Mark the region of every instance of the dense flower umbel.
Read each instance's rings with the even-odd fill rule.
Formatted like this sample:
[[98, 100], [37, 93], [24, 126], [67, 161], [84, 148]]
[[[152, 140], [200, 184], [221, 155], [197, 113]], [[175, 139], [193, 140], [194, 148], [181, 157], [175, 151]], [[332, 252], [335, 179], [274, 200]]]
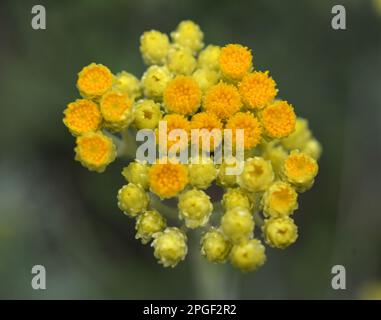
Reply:
[[[296, 116], [294, 106], [279, 96], [276, 82], [268, 72], [253, 67], [253, 54], [249, 48], [242, 44], [204, 45], [204, 35], [200, 27], [191, 20], [181, 21], [170, 35], [154, 30], [144, 32], [140, 38], [140, 51], [147, 68], [142, 75], [136, 76], [126, 70], [114, 74], [103, 64], [91, 63], [79, 72], [76, 83], [80, 98], [68, 103], [64, 112], [63, 123], [75, 138], [75, 159], [91, 171], [102, 172], [116, 157], [129, 159], [121, 172], [127, 183], [119, 189], [117, 196], [118, 207], [135, 222], [136, 238], [144, 244], [151, 243], [154, 257], [165, 267], [174, 267], [184, 259], [188, 252], [188, 238], [196, 235], [195, 229], [201, 229], [199, 252], [210, 263], [228, 263], [244, 272], [254, 271], [266, 262], [265, 245], [283, 250], [297, 241], [299, 231], [293, 219], [297, 217], [299, 195], [313, 186], [318, 170], [318, 160], [323, 149], [310, 130], [308, 120]], [[131, 139], [138, 130], [151, 130], [152, 138], [164, 142], [155, 148], [154, 163], [132, 158], [138, 144]], [[187, 139], [169, 137], [172, 129], [181, 129]], [[189, 160], [185, 163], [175, 159], [180, 153], [193, 150], [184, 157]], [[242, 129], [244, 139], [241, 149], [237, 138]], [[238, 153], [239, 149], [244, 153], [242, 158]], [[200, 157], [202, 151], [207, 155]]]

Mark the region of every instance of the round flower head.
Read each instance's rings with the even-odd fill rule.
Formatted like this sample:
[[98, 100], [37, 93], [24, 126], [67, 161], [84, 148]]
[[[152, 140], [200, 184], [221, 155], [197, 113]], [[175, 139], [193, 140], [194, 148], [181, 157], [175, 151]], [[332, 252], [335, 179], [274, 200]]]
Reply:
[[112, 131], [120, 131], [124, 129], [132, 122], [133, 118], [133, 112], [132, 108], [133, 102], [129, 97], [127, 93], [122, 93], [115, 91], [109, 91], [102, 96], [100, 103], [100, 109], [105, 122], [104, 126]]
[[179, 196], [179, 201], [178, 205], [179, 211], [179, 215], [180, 219], [184, 219], [187, 227], [192, 229], [203, 226], [207, 223], [212, 212], [213, 206], [208, 195], [204, 192], [196, 189], [186, 191]]
[[156, 30], [152, 30], [143, 33], [140, 39], [140, 51], [142, 55], [144, 62], [149, 65], [156, 64], [160, 65], [165, 63], [165, 60], [169, 50], [170, 46], [169, 40], [167, 35]]
[[201, 240], [201, 254], [209, 261], [215, 263], [222, 263], [226, 261], [230, 252], [231, 244], [220, 231], [212, 227], [209, 231], [204, 234]]
[[260, 109], [264, 107], [271, 102], [275, 97], [277, 93], [276, 84], [274, 80], [268, 75], [268, 71], [264, 72], [256, 72], [250, 73], [245, 75], [242, 80], [239, 84], [239, 90], [242, 97], [243, 102], [246, 107], [250, 109]]
[[191, 75], [197, 66], [197, 62], [192, 53], [188, 48], [176, 46], [173, 46], [170, 50], [167, 59], [167, 65], [170, 71], [176, 74], [183, 75]]
[[110, 164], [115, 159], [116, 155], [116, 148], [111, 139], [100, 132], [90, 132], [80, 136], [76, 138], [75, 156], [75, 160], [80, 161], [82, 165], [88, 168], [89, 170], [99, 172], [103, 172], [109, 163]]
[[292, 106], [285, 101], [279, 100], [268, 106], [262, 111], [261, 115], [261, 119], [262, 125], [267, 135], [272, 138], [282, 138], [287, 136], [294, 132], [295, 126], [296, 117]]
[[219, 172], [217, 178], [217, 182], [220, 186], [225, 187], [232, 187], [236, 186], [237, 182], [237, 177], [235, 174], [231, 174], [226, 170], [229, 168], [231, 169], [237, 166], [237, 162], [238, 160], [234, 158], [229, 158], [231, 159], [225, 159], [222, 163], [219, 169]]
[[133, 184], [140, 185], [143, 189], [147, 189], [149, 186], [149, 180], [148, 175], [149, 169], [148, 165], [138, 162], [131, 162], [128, 166], [124, 167], [122, 171], [122, 174], [128, 182], [135, 183]]
[[313, 185], [314, 179], [317, 174], [318, 170], [318, 166], [316, 160], [304, 153], [295, 150], [290, 153], [290, 155], [285, 159], [283, 171], [285, 176], [287, 180], [297, 188], [297, 191], [302, 192], [307, 190]]
[[241, 174], [238, 178], [238, 184], [244, 189], [250, 192], [260, 192], [266, 190], [271, 183], [274, 179], [274, 173], [271, 164], [271, 162], [260, 157], [253, 157], [255, 158], [250, 158], [245, 161], [243, 172]]
[[141, 96], [141, 84], [139, 79], [132, 74], [125, 71], [123, 71], [117, 74], [116, 73], [113, 89], [122, 93], [127, 93], [129, 97], [134, 100], [135, 99]]
[[212, 159], [209, 158], [205, 159], [197, 159], [200, 161], [195, 162], [192, 158], [189, 165], [188, 164], [188, 169], [189, 183], [193, 186], [200, 189], [207, 189], [216, 178], [218, 172], [214, 164]]
[[238, 112], [228, 119], [228, 120], [224, 129], [228, 129], [232, 130], [232, 136], [231, 134], [232, 139], [231, 143], [236, 147], [236, 140], [237, 136], [236, 131], [238, 129], [244, 129], [244, 134], [243, 139], [244, 149], [250, 149], [258, 145], [261, 140], [262, 129], [260, 124], [256, 117], [252, 113], [248, 112], [244, 113], [245, 112]]
[[228, 79], [228, 80], [237, 81], [241, 80], [243, 76], [251, 70], [252, 66], [252, 54], [248, 48], [238, 44], [229, 44], [221, 49], [219, 61], [220, 69], [224, 77]]
[[224, 194], [222, 200], [222, 204], [225, 210], [226, 211], [239, 207], [245, 208], [249, 210], [253, 207], [246, 193], [242, 189], [238, 188], [229, 188]]
[[281, 140], [281, 144], [288, 150], [299, 149], [299, 150], [303, 148], [311, 137], [312, 135], [310, 129], [309, 131], [308, 121], [305, 119], [301, 118], [297, 118], [295, 124], [295, 128], [294, 132], [289, 135], [288, 137], [284, 138]]
[[188, 182], [188, 174], [186, 166], [182, 165], [183, 164], [172, 163], [168, 161], [167, 163], [157, 163], [152, 165], [149, 171], [149, 178], [150, 190], [161, 198], [170, 198], [175, 196], [184, 189]]
[[252, 237], [254, 229], [254, 223], [253, 216], [247, 208], [241, 207], [236, 207], [226, 211], [221, 220], [221, 228], [223, 232], [232, 242], [237, 243], [244, 240]]
[[77, 99], [75, 102], [69, 103], [67, 107], [64, 111], [64, 117], [63, 121], [66, 126], [73, 135], [80, 135], [92, 131], [97, 131], [101, 125], [102, 117], [99, 108], [97, 104], [90, 100], [84, 99]]
[[232, 248], [230, 255], [230, 261], [233, 266], [239, 269], [244, 272], [254, 271], [263, 265], [266, 261], [265, 248], [259, 240], [255, 239], [251, 239], [235, 245]]
[[204, 36], [203, 33], [198, 25], [192, 21], [188, 20], [180, 22], [175, 31], [171, 32], [171, 37], [173, 42], [181, 46], [190, 49], [194, 54], [198, 51], [204, 46], [203, 39]]
[[[203, 112], [199, 112], [194, 115], [191, 120], [191, 129], [199, 129], [198, 134], [191, 135], [192, 144], [197, 144], [197, 139], [199, 144], [199, 148], [208, 151], [213, 151], [222, 141], [222, 131], [223, 125], [219, 118], [215, 115], [211, 113]], [[209, 140], [209, 145], [207, 144]]]
[[[178, 142], [180, 145], [180, 149], [182, 150], [188, 147], [188, 139], [182, 140], [180, 136], [177, 136], [176, 139], [169, 139], [170, 132], [173, 130], [178, 130], [180, 129], [187, 133], [189, 139], [190, 129], [190, 124], [188, 120], [184, 116], [177, 114], [168, 114], [163, 117], [162, 121], [165, 121], [167, 126], [167, 132], [165, 133], [167, 138], [167, 149], [168, 149]], [[160, 129], [157, 129], [156, 132], [157, 142], [160, 138]], [[161, 143], [158, 148], [164, 149], [165, 146]]]
[[118, 200], [118, 207], [127, 215], [134, 217], [146, 210], [148, 206], [149, 202], [149, 197], [142, 187], [133, 183], [129, 183], [122, 187], [118, 192], [117, 198]]
[[213, 45], [209, 45], [199, 53], [198, 60], [198, 66], [201, 68], [205, 68], [214, 70], [218, 71], [219, 69], [219, 61], [221, 48], [219, 46]]
[[199, 68], [201, 69], [196, 69], [192, 76], [196, 81], [203, 92], [206, 92], [210, 87], [214, 85], [218, 82], [220, 78], [218, 72], [214, 70], [206, 68]]
[[286, 216], [287, 217], [273, 218], [269, 219], [265, 221], [265, 223], [262, 228], [264, 235], [266, 243], [272, 247], [283, 249], [287, 247], [295, 242], [298, 236], [298, 232], [297, 227], [292, 219]]
[[221, 119], [225, 119], [231, 116], [235, 113], [239, 111], [242, 105], [240, 94], [235, 86], [220, 82], [220, 83], [211, 87], [206, 93], [203, 100], [203, 106], [206, 111], [214, 114]]
[[175, 227], [167, 228], [162, 232], [156, 233], [154, 236], [154, 241], [151, 243], [154, 248], [154, 256], [159, 260], [157, 261], [165, 267], [175, 267], [180, 261], [184, 260], [187, 253], [187, 239], [185, 234]]
[[198, 84], [192, 77], [188, 76], [178, 76], [169, 82], [169, 83], [164, 92], [163, 100], [165, 106], [168, 111], [184, 115], [187, 115], [195, 113], [199, 107], [201, 102], [201, 90]]
[[164, 66], [157, 66], [155, 65], [148, 68], [144, 74], [142, 78], [142, 82], [144, 93], [144, 95], [148, 98], [154, 99], [156, 101], [161, 101], [165, 89], [167, 85], [172, 78], [172, 75], [168, 68]]
[[266, 191], [262, 199], [263, 205], [263, 211], [266, 216], [273, 217], [283, 216], [292, 214], [298, 207], [297, 197], [298, 196], [295, 190], [287, 182], [277, 181], [272, 184]]
[[152, 238], [154, 234], [163, 230], [166, 226], [166, 221], [164, 217], [156, 210], [146, 211], [137, 217], [135, 228], [137, 232], [135, 239], [141, 239], [141, 242], [144, 244], [148, 243]]
[[322, 152], [322, 148], [320, 143], [314, 138], [311, 138], [311, 139], [307, 141], [303, 149], [302, 148], [302, 152], [307, 154], [316, 160], [318, 160], [320, 157]]
[[157, 128], [158, 124], [162, 117], [162, 113], [160, 109], [160, 105], [152, 100], [146, 99], [148, 100], [140, 100], [135, 104], [134, 121], [134, 125], [138, 130], [143, 129], [153, 129]]
[[77, 87], [81, 95], [84, 97], [92, 99], [93, 98], [97, 98], [104, 94], [106, 91], [110, 89], [113, 83], [113, 76], [110, 70], [106, 66], [99, 64], [92, 63], [81, 70], [78, 74]]

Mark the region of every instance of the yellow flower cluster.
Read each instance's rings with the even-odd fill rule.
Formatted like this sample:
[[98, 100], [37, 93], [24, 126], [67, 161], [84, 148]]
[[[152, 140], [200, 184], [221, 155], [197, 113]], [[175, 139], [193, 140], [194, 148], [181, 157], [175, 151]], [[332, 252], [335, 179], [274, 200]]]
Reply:
[[[294, 243], [298, 236], [298, 229], [292, 217], [298, 206], [298, 195], [312, 187], [318, 171], [317, 161], [321, 153], [321, 147], [310, 131], [307, 120], [297, 117], [290, 102], [277, 98], [278, 91], [276, 83], [267, 71], [258, 71], [253, 63], [253, 55], [250, 49], [241, 44], [213, 45], [204, 46], [204, 36], [199, 26], [191, 21], [182, 21], [170, 35], [154, 30], [144, 32], [140, 39], [140, 51], [147, 68], [140, 79], [125, 71], [113, 75], [106, 66], [93, 63], [83, 68], [78, 74], [77, 85], [81, 98], [69, 103], [64, 112], [63, 122], [76, 139], [75, 158], [90, 170], [101, 172], [118, 156], [124, 154], [118, 149], [136, 148], [124, 138], [135, 130], [153, 129], [155, 138], [159, 137], [159, 121], [166, 121], [167, 134], [174, 129], [183, 129], [189, 136], [192, 129], [202, 129], [200, 136], [181, 143], [180, 150], [187, 150], [198, 144], [201, 150], [209, 147], [209, 157], [197, 158], [192, 154], [186, 163], [158, 157], [152, 165], [135, 159], [121, 171], [127, 183], [119, 190], [117, 197], [119, 207], [126, 215], [136, 220], [136, 238], [144, 244], [152, 243], [154, 257], [165, 267], [173, 267], [186, 258], [188, 250], [187, 239], [193, 236], [192, 229], [203, 229], [199, 251], [211, 263], [229, 262], [235, 267], [245, 272], [256, 270], [266, 262], [265, 245], [283, 249]], [[238, 142], [236, 132], [243, 128], [244, 159], [224, 154], [220, 162], [216, 162], [217, 156], [215, 147], [226, 148], [227, 144], [235, 150]], [[232, 135], [211, 135], [215, 128], [219, 132], [230, 128]], [[164, 148], [169, 148], [180, 141], [167, 138]], [[211, 138], [209, 146], [200, 145], [197, 139]], [[217, 194], [216, 189], [221, 189], [222, 199], [215, 199]], [[231, 174], [235, 167], [242, 167], [239, 173]]]

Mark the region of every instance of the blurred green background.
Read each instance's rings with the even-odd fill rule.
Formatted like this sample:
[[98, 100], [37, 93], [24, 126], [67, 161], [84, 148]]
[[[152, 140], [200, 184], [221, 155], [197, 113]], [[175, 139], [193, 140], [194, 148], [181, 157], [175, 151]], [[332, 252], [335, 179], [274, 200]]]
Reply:
[[[339, 299], [358, 298], [364, 285], [381, 280], [381, 201], [380, 196], [381, 128], [381, 6], [370, 0], [314, 0], [184, 1], [174, 0], [2, 1], [0, 5], [0, 144], [0, 298], [62, 299], [69, 298], [109, 299], [178, 298], [301, 299], [332, 298]], [[157, 264], [149, 247], [144, 247], [134, 239], [134, 224], [117, 209], [116, 192], [124, 182], [120, 172], [125, 163], [120, 160], [112, 164], [104, 174], [90, 173], [73, 159], [73, 138], [62, 124], [62, 112], [67, 103], [78, 97], [75, 85], [77, 71], [92, 61], [108, 65], [113, 72], [126, 70], [140, 76], [145, 68], [139, 54], [139, 38], [142, 32], [153, 28], [170, 33], [182, 19], [192, 19], [200, 25], [205, 34], [205, 42], [214, 44], [241, 43], [253, 49], [255, 66], [259, 69], [268, 69], [276, 80], [282, 97], [292, 102], [298, 115], [308, 118], [312, 130], [324, 147], [318, 176], [314, 188], [300, 197], [300, 205], [295, 217], [300, 233], [297, 243], [286, 251], [267, 249], [268, 260], [264, 267], [254, 273], [243, 275], [227, 266], [212, 266], [189, 257], [174, 269], [165, 269]], [[347, 31], [336, 31], [331, 28], [331, 7], [336, 4], [344, 4], [347, 11]], [[47, 30], [37, 32], [31, 28], [31, 9], [34, 4], [43, 4], [47, 11]], [[37, 264], [45, 265], [47, 272], [47, 290], [34, 291], [31, 287], [31, 267]], [[347, 289], [335, 291], [331, 287], [331, 267], [337, 264], [345, 265], [347, 274]]]

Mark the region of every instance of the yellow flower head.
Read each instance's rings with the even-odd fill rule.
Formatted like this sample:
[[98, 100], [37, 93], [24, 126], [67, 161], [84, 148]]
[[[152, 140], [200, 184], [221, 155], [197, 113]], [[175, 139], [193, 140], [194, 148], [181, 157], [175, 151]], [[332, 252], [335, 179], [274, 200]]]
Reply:
[[187, 253], [187, 239], [185, 234], [175, 227], [167, 228], [162, 232], [157, 233], [153, 236], [154, 238], [152, 245], [154, 248], [154, 256], [159, 260], [157, 261], [165, 267], [175, 267], [180, 261], [184, 260]]
[[192, 21], [188, 20], [180, 22], [175, 31], [171, 32], [171, 37], [173, 42], [183, 47], [189, 48], [193, 53], [197, 52], [204, 46], [203, 41], [203, 37], [204, 37], [203, 33], [198, 25]]
[[81, 95], [84, 97], [92, 99], [93, 98], [97, 98], [104, 94], [106, 91], [110, 89], [113, 83], [113, 76], [110, 70], [106, 66], [99, 64], [92, 63], [81, 70], [78, 74], [77, 87]]
[[147, 99], [145, 100], [140, 100], [135, 104], [134, 121], [134, 125], [138, 130], [143, 129], [153, 129], [157, 128], [158, 124], [162, 117], [162, 113], [160, 109], [160, 105], [152, 100]]
[[142, 55], [144, 62], [149, 65], [156, 64], [160, 65], [165, 63], [165, 60], [169, 50], [170, 46], [169, 39], [167, 35], [156, 30], [152, 30], [143, 33], [140, 39], [140, 51]]
[[[192, 138], [192, 143], [196, 144], [198, 138], [199, 147], [205, 150], [213, 151], [215, 146], [218, 146], [222, 141], [222, 131], [223, 126], [221, 120], [213, 113], [202, 112], [194, 114], [191, 120], [191, 129], [199, 129], [198, 136], [194, 135]], [[208, 150], [208, 146], [203, 144], [202, 141], [209, 141], [209, 150]], [[213, 129], [217, 129], [219, 131], [215, 131], [215, 135], [211, 134]], [[204, 131], [201, 130], [204, 129]]]
[[236, 207], [227, 211], [226, 211], [221, 220], [221, 228], [223, 232], [232, 242], [237, 243], [252, 237], [254, 229], [254, 223], [253, 216], [247, 208], [241, 207]]
[[188, 167], [189, 183], [193, 186], [200, 189], [207, 189], [216, 178], [218, 172], [214, 164], [212, 159], [207, 158], [207, 160], [199, 159], [198, 163], [194, 163], [192, 158]]
[[289, 215], [293, 213], [298, 207], [297, 197], [298, 196], [294, 188], [287, 183], [281, 181], [277, 181], [272, 184], [266, 191], [262, 199], [263, 205], [263, 211], [266, 216], [272, 217], [276, 217]]
[[[162, 118], [162, 121], [166, 121], [167, 127], [167, 149], [168, 149], [172, 146], [177, 143], [181, 143], [180, 148], [182, 151], [183, 149], [188, 147], [188, 143], [189, 139], [185, 140], [180, 140], [182, 139], [178, 136], [174, 139], [169, 140], [169, 135], [172, 130], [179, 129], [183, 130], [188, 134], [188, 138], [189, 138], [190, 132], [190, 123], [184, 116], [177, 114], [168, 114]], [[156, 134], [157, 140], [158, 142], [159, 136], [159, 130], [156, 130]], [[160, 144], [159, 148], [164, 148], [164, 144]]]
[[164, 217], [156, 210], [146, 211], [140, 215], [139, 215], [137, 219], [135, 228], [137, 232], [135, 238], [140, 239], [143, 244], [147, 244], [152, 238], [154, 234], [163, 230], [166, 226], [166, 221]]
[[320, 143], [314, 138], [309, 139], [304, 146], [301, 151], [307, 154], [316, 160], [318, 160], [320, 157], [322, 152], [322, 148]]
[[139, 79], [132, 74], [125, 71], [123, 71], [117, 74], [116, 73], [113, 89], [122, 93], [127, 93], [129, 97], [133, 100], [141, 96], [141, 84]]
[[213, 45], [209, 45], [199, 53], [198, 60], [198, 66], [201, 68], [205, 68], [218, 71], [219, 69], [219, 61], [221, 48], [219, 46]]
[[185, 188], [188, 183], [188, 172], [186, 166], [182, 165], [183, 164], [172, 163], [168, 161], [167, 163], [159, 163], [153, 164], [149, 171], [149, 178], [150, 190], [161, 198], [170, 198], [175, 196]]
[[105, 127], [113, 131], [120, 131], [128, 126], [132, 122], [133, 118], [133, 112], [132, 108], [133, 102], [129, 97], [127, 93], [122, 93], [115, 91], [109, 91], [102, 96], [100, 103], [100, 109], [103, 117], [105, 121]]
[[204, 97], [203, 103], [204, 109], [208, 112], [215, 114], [219, 119], [225, 119], [231, 116], [235, 113], [239, 111], [242, 105], [240, 94], [235, 86], [220, 82], [220, 83], [211, 87], [206, 93]]
[[215, 263], [222, 263], [226, 261], [230, 252], [231, 244], [220, 231], [212, 227], [209, 231], [204, 234], [201, 240], [201, 254], [209, 261]]
[[210, 87], [214, 85], [218, 82], [220, 78], [218, 72], [214, 70], [207, 68], [199, 68], [201, 69], [196, 69], [196, 71], [191, 76], [195, 79], [199, 86], [202, 91], [202, 92], [206, 92]]
[[184, 115], [187, 115], [195, 113], [199, 107], [201, 102], [201, 92], [200, 88], [198, 84], [192, 77], [188, 76], [178, 76], [169, 82], [169, 83], [164, 92], [164, 105], [168, 111]]
[[313, 185], [314, 179], [318, 172], [318, 165], [315, 159], [304, 153], [294, 150], [290, 154], [287, 158], [284, 163], [284, 174], [287, 180], [296, 187], [298, 191], [302, 192], [308, 189]]
[[97, 131], [101, 125], [102, 117], [99, 108], [97, 104], [90, 100], [84, 99], [77, 99], [75, 102], [69, 103], [67, 107], [64, 111], [64, 117], [63, 121], [66, 126], [73, 135], [80, 135], [92, 131]]
[[227, 174], [227, 168], [231, 168], [236, 166], [236, 161], [238, 161], [237, 159], [233, 158], [231, 158], [229, 162], [224, 160], [221, 165], [219, 169], [219, 172], [217, 178], [217, 182], [220, 186], [225, 187], [232, 187], [236, 186], [237, 182], [237, 176], [232, 174]]
[[143, 75], [142, 80], [144, 95], [148, 98], [153, 99], [156, 101], [161, 101], [164, 91], [172, 77], [171, 73], [166, 66], [158, 66], [154, 65], [149, 67]]
[[265, 221], [265, 223], [262, 228], [264, 235], [266, 243], [272, 247], [283, 249], [287, 247], [295, 242], [298, 236], [298, 231], [297, 227], [292, 219], [287, 216], [283, 217], [277, 218], [272, 218]]
[[308, 121], [305, 119], [298, 117], [296, 120], [295, 124], [295, 128], [294, 132], [289, 135], [288, 137], [284, 138], [281, 140], [281, 144], [288, 150], [299, 149], [299, 150], [303, 148], [311, 137], [312, 135], [311, 131], [309, 130]]
[[148, 173], [149, 169], [148, 165], [138, 162], [131, 162], [128, 166], [124, 167], [122, 171], [122, 174], [128, 182], [135, 183], [133, 184], [140, 185], [143, 189], [147, 189], [149, 186], [149, 182]]
[[194, 189], [186, 191], [179, 196], [179, 201], [178, 205], [179, 211], [179, 215], [180, 219], [184, 219], [187, 227], [192, 229], [204, 226], [208, 221], [213, 209], [213, 206], [208, 195], [204, 192], [200, 190]]
[[169, 70], [174, 73], [180, 75], [191, 75], [197, 66], [197, 62], [191, 51], [187, 48], [174, 45], [170, 50], [167, 59], [167, 65]]
[[75, 160], [80, 161], [82, 165], [88, 168], [89, 170], [99, 172], [103, 172], [109, 163], [110, 164], [115, 159], [116, 155], [116, 148], [111, 139], [100, 132], [90, 132], [80, 136], [76, 138], [76, 144], [75, 151], [76, 153]]
[[221, 49], [219, 61], [221, 71], [224, 77], [230, 80], [237, 81], [241, 80], [243, 76], [251, 70], [252, 66], [252, 56], [251, 52], [248, 48], [238, 44], [229, 44]]
[[251, 211], [252, 205], [247, 194], [242, 189], [238, 188], [230, 188], [223, 194], [222, 204], [225, 210], [226, 211], [239, 207], [245, 208]]
[[292, 106], [285, 101], [279, 100], [281, 101], [276, 101], [272, 104], [268, 106], [262, 111], [261, 116], [261, 122], [266, 134], [270, 137], [275, 138], [282, 138], [287, 136], [294, 132], [295, 127], [296, 117]]
[[263, 265], [266, 261], [265, 248], [259, 240], [255, 239], [251, 239], [235, 245], [233, 247], [230, 254], [230, 261], [233, 266], [239, 269], [244, 272], [254, 271]]
[[118, 192], [117, 198], [118, 200], [118, 207], [126, 214], [132, 217], [134, 217], [146, 210], [148, 206], [149, 202], [149, 197], [142, 187], [133, 183], [129, 183], [122, 187]]
[[228, 119], [226, 124], [225, 129], [232, 129], [232, 143], [234, 147], [236, 144], [236, 129], [244, 129], [244, 149], [250, 149], [258, 145], [261, 140], [262, 129], [260, 124], [256, 117], [252, 113], [248, 112], [244, 113], [245, 112], [238, 112]]
[[246, 190], [250, 192], [260, 192], [266, 190], [271, 183], [274, 179], [274, 175], [272, 167], [271, 162], [260, 157], [253, 157], [255, 158], [250, 158], [245, 161], [243, 172], [241, 174], [238, 178], [238, 182], [241, 187]]
[[247, 108], [252, 109], [260, 109], [264, 107], [271, 102], [275, 97], [277, 93], [276, 84], [274, 80], [268, 75], [268, 71], [264, 72], [256, 72], [250, 73], [244, 76], [242, 80], [239, 84], [239, 90], [242, 97], [243, 102]]

